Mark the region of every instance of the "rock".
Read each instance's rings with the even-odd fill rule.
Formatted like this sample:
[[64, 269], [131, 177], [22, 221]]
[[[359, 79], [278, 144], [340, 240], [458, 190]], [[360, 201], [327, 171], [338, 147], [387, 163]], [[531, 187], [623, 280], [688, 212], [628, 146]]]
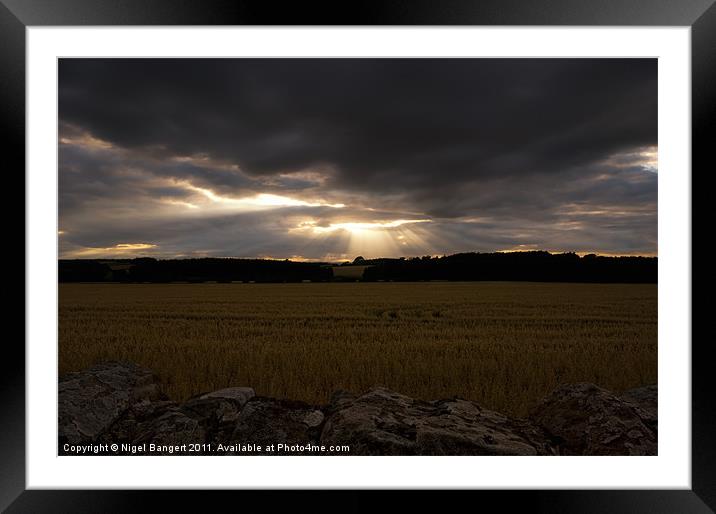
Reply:
[[[136, 445], [151, 443], [164, 446], [168, 446], [207, 442], [223, 438], [233, 432], [241, 408], [255, 394], [253, 388], [235, 387], [198, 395], [178, 406], [175, 402], [142, 402], [133, 406], [109, 429], [107, 434], [103, 439], [107, 442], [130, 442]], [[169, 454], [167, 451], [153, 454]]]
[[[324, 417], [323, 413], [315, 407], [303, 402], [260, 397], [253, 397], [245, 404], [238, 417], [236, 426], [229, 441], [218, 441], [226, 444], [259, 445], [265, 448], [271, 444], [300, 445], [317, 444]], [[282, 451], [275, 453], [288, 454], [295, 453]], [[262, 451], [255, 453], [264, 454], [268, 452]]]
[[657, 455], [657, 434], [650, 427], [651, 414], [631, 401], [627, 401], [593, 384], [585, 383], [562, 385], [546, 397], [530, 413], [530, 420], [542, 428], [557, 441], [561, 454], [570, 455]]
[[253, 388], [247, 387], [230, 387], [207, 393], [198, 396], [198, 398], [202, 400], [209, 399], [218, 399], [231, 401], [238, 405], [240, 409], [249, 399], [255, 396], [255, 392]]
[[498, 413], [481, 408], [473, 402], [458, 399], [427, 402], [413, 399], [380, 387], [356, 398], [345, 395], [334, 397], [326, 412], [332, 413], [325, 423], [320, 440], [323, 445], [350, 445], [350, 455], [548, 455], [554, 453], [543, 432], [526, 421], [511, 419]]
[[655, 433], [658, 428], [658, 389], [657, 385], [650, 385], [628, 390], [619, 395], [621, 399], [635, 405], [648, 414], [648, 417], [642, 419]]
[[356, 395], [348, 391], [344, 390], [337, 390], [330, 396], [329, 403], [324, 410], [329, 415], [335, 411], [340, 409], [349, 404], [356, 398]]
[[303, 423], [310, 428], [314, 428], [320, 426], [323, 422], [325, 418], [324, 414], [319, 410], [314, 410], [304, 416], [302, 420]]
[[150, 371], [131, 363], [123, 362], [109, 362], [94, 366], [81, 372], [70, 373], [60, 378], [58, 386], [58, 425], [60, 448], [64, 443], [75, 444], [89, 443], [96, 441], [133, 406], [165, 399], [158, 386], [156, 379]]
[[147, 444], [151, 443], [166, 448], [157, 452], [153, 452], [152, 455], [191, 454], [186, 448], [182, 451], [175, 448], [177, 446], [205, 443], [207, 439], [206, 429], [198, 420], [191, 417], [179, 407], [171, 407], [160, 416], [143, 423], [139, 429], [139, 435], [134, 439], [133, 444]]
[[493, 411], [481, 408], [475, 403], [464, 400], [456, 399], [433, 402], [434, 406], [440, 410], [440, 417], [427, 419], [419, 428], [417, 441], [423, 455], [552, 455], [556, 453], [543, 431], [525, 420], [513, 419]]
[[123, 413], [121, 417], [116, 421], [98, 438], [98, 442], [111, 443], [134, 443], [138, 438], [140, 434], [146, 430], [146, 427], [170, 409], [177, 406], [176, 402], [170, 401], [145, 401], [131, 405], [129, 409]]
[[181, 406], [181, 410], [191, 417], [197, 420], [205, 429], [210, 439], [223, 439], [232, 434], [241, 410], [248, 400], [255, 396], [254, 389], [246, 387], [233, 387], [199, 395], [190, 399]]

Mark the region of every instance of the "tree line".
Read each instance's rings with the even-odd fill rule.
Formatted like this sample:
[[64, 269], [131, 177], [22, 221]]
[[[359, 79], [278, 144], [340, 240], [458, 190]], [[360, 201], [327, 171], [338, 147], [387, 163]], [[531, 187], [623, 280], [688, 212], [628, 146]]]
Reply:
[[361, 257], [338, 264], [322, 262], [301, 262], [258, 259], [216, 258], [182, 259], [159, 259], [149, 258], [123, 259], [92, 259], [58, 260], [58, 276], [60, 282], [148, 282], [157, 283], [180, 282], [323, 282], [347, 280], [333, 275], [333, 267], [357, 265], [365, 266], [361, 281], [509, 281], [651, 283], [657, 283], [657, 257], [612, 257], [593, 255], [580, 256], [574, 253], [551, 253], [544, 251], [525, 252], [487, 253], [463, 253], [439, 257], [429, 256], [421, 257], [365, 259]]

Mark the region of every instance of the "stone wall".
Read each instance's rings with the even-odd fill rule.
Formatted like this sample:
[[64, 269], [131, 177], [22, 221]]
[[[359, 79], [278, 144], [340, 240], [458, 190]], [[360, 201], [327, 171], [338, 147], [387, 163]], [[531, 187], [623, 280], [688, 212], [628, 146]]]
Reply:
[[564, 384], [548, 395], [522, 420], [482, 408], [474, 402], [458, 398], [429, 401], [419, 400], [380, 387], [361, 394], [337, 391], [327, 405], [315, 406], [303, 402], [257, 396], [250, 387], [233, 387], [198, 395], [180, 404], [167, 398], [152, 371], [127, 362], [108, 362], [59, 378], [59, 455], [66, 455], [358, 455], [657, 455], [657, 386], [648, 386], [616, 394], [588, 383]]

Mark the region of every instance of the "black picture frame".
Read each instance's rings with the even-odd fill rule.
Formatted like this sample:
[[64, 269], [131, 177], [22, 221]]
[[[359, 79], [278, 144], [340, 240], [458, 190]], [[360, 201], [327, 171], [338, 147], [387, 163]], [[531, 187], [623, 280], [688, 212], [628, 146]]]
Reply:
[[[692, 208], [697, 196], [708, 194], [707, 188], [698, 187], [713, 168], [711, 152], [716, 104], [716, 6], [713, 0], [481, 0], [369, 0], [357, 3], [316, 1], [281, 3], [273, 1], [207, 0], [0, 0], [0, 122], [6, 180], [25, 168], [25, 30], [27, 26], [56, 25], [527, 25], [690, 26], [692, 38]], [[219, 491], [129, 491], [25, 490], [25, 352], [18, 336], [4, 338], [0, 394], [2, 410], [0, 436], [0, 507], [8, 512], [120, 512], [149, 510], [149, 502], [157, 502], [165, 510], [201, 510], [208, 505], [205, 495], [215, 496], [211, 501], [240, 499], [234, 508], [244, 510], [256, 501], [264, 506], [259, 511], [274, 510], [275, 495], [254, 491], [233, 492]], [[714, 338], [708, 336], [692, 340], [692, 490], [473, 491], [456, 493], [477, 507], [498, 505], [502, 512], [519, 508], [540, 512], [707, 513], [716, 510], [716, 404], [712, 399], [711, 360], [706, 357]], [[327, 508], [351, 512], [373, 507], [384, 502], [384, 492], [330, 492], [317, 503], [306, 504], [309, 491], [289, 491], [280, 500], [295, 507], [304, 504], [313, 511]], [[416, 491], [400, 499], [405, 509], [443, 501]], [[708, 289], [713, 280], [705, 277], [692, 285], [692, 294]], [[692, 321], [704, 308], [692, 300]], [[693, 216], [692, 230], [708, 222]], [[692, 256], [700, 255], [692, 236]], [[24, 180], [14, 191], [24, 188]]]

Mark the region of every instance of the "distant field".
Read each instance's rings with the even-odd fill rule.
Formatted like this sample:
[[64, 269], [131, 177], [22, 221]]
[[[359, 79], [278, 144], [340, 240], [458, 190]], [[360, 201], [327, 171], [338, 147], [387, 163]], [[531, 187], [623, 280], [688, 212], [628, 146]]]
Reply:
[[657, 285], [516, 283], [505, 282], [435, 283], [198, 284], [59, 284], [59, 373], [81, 369], [104, 359], [127, 359], [155, 370], [172, 398], [181, 400], [200, 392], [231, 386], [253, 386], [258, 394], [324, 403], [337, 388], [360, 392], [378, 384], [425, 400], [457, 396], [480, 402], [482, 406], [519, 416], [560, 382], [589, 381], [616, 391], [657, 381]]

